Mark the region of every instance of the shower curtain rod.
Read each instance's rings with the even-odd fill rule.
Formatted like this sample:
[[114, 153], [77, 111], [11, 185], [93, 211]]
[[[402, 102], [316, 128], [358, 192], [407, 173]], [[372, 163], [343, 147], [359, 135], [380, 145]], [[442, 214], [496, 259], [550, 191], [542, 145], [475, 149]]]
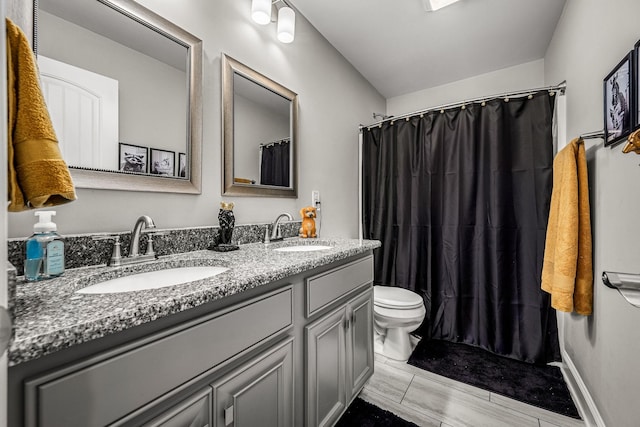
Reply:
[[263, 147], [268, 146], [266, 147], [277, 144], [288, 143], [290, 142], [290, 138], [285, 138], [283, 139], [282, 139], [274, 141], [267, 143], [261, 143], [260, 142], [259, 147]]
[[397, 116], [390, 116], [382, 120], [369, 125], [360, 125], [359, 129], [362, 131], [364, 127], [369, 129], [376, 126], [379, 126], [386, 122], [404, 119], [408, 120], [410, 117], [427, 113], [428, 112], [436, 110], [441, 110], [464, 106], [469, 104], [488, 101], [494, 99], [501, 98], [520, 97], [534, 94], [541, 91], [549, 91], [553, 92], [557, 91], [563, 94], [566, 89], [566, 80], [557, 85], [504, 93], [500, 94], [475, 98], [471, 99], [432, 107]]

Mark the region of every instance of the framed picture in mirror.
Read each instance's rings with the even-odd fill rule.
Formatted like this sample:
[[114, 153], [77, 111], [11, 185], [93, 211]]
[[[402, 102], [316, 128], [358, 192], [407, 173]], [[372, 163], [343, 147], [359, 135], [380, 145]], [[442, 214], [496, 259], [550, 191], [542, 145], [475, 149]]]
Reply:
[[170, 151], [151, 148], [150, 151], [150, 173], [155, 175], [170, 176], [175, 176], [175, 151]]
[[604, 95], [604, 126], [605, 140], [604, 145], [609, 146], [622, 141], [631, 131], [633, 116], [637, 115], [633, 106], [633, 98], [635, 91], [633, 77], [633, 51], [630, 51], [605, 78], [603, 83]]
[[185, 178], [186, 178], [187, 174], [187, 158], [186, 153], [179, 153], [178, 158], [178, 177]]
[[148, 167], [148, 148], [141, 146], [124, 143], [119, 143], [119, 171], [144, 174], [147, 173]]

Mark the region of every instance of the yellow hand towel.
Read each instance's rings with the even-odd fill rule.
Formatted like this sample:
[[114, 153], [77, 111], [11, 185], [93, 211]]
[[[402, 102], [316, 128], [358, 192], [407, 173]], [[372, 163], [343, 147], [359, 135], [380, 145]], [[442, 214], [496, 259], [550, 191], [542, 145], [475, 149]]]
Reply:
[[75, 189], [68, 168], [61, 155], [55, 134], [39, 83], [39, 76], [34, 55], [26, 37], [20, 28], [6, 18], [7, 46], [8, 104], [9, 113], [8, 132], [8, 189], [9, 211], [15, 212], [35, 208], [59, 205], [76, 199]]
[[592, 314], [593, 295], [592, 245], [586, 155], [583, 140], [574, 138], [569, 145], [559, 152], [554, 160], [553, 187], [546, 238], [542, 276], [542, 289], [551, 294], [552, 307], [562, 311], [588, 315]]

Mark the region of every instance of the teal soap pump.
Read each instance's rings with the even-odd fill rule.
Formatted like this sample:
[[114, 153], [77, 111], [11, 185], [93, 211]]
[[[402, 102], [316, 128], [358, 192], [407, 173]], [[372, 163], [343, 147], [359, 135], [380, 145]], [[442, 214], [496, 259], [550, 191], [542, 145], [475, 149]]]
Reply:
[[25, 277], [27, 281], [37, 281], [51, 278], [59, 276], [64, 273], [64, 243], [61, 237], [56, 231], [57, 229], [56, 224], [51, 221], [51, 216], [55, 215], [56, 211], [36, 211], [35, 215], [39, 217], [39, 221], [33, 227], [34, 234], [27, 239], [26, 244], [26, 256], [24, 269], [25, 273]]

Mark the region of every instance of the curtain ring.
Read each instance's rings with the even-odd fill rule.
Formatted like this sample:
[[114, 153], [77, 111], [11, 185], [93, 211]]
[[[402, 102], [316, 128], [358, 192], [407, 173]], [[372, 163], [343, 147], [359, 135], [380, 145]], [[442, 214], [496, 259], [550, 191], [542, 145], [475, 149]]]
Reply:
[[555, 95], [555, 91], [549, 91], [550, 96], [554, 97], [553, 96]]
[[481, 104], [482, 107], [485, 107], [486, 105], [486, 101], [483, 100]]
[[444, 109], [441, 109], [440, 112], [440, 114], [443, 114], [444, 113]]
[[507, 96], [505, 99], [504, 97], [504, 102], [509, 102], [510, 100]]
[[466, 105], [464, 103], [461, 107], [461, 110], [465, 110], [466, 109]]
[[406, 122], [409, 122], [410, 118], [408, 116], [406, 119]]
[[529, 94], [528, 97], [529, 100], [533, 99], [533, 94]]
[[423, 118], [424, 117], [424, 113], [421, 113], [420, 116], [420, 118]]

